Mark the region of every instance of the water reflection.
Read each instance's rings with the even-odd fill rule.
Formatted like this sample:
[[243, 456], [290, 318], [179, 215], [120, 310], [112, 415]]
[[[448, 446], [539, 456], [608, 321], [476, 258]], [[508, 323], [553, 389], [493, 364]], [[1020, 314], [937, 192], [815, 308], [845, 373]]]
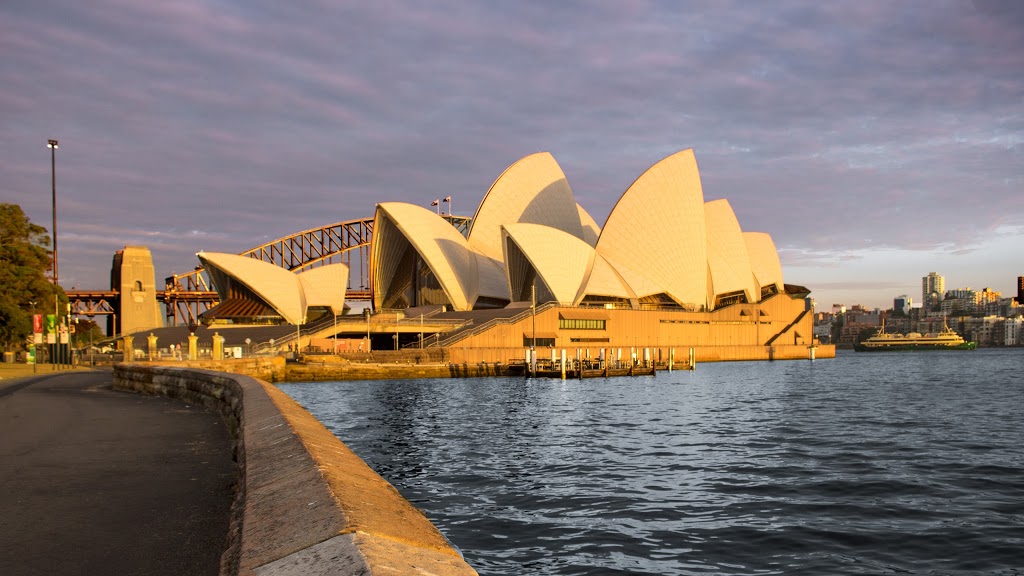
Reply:
[[968, 354], [840, 356], [836, 361], [706, 364], [696, 370], [648, 377], [570, 381], [503, 379], [346, 382], [282, 386], [431, 517], [482, 574], [816, 574], [943, 571], [992, 572], [1024, 567], [1024, 462], [1019, 411], [1024, 407], [1023, 354], [981, 350]]

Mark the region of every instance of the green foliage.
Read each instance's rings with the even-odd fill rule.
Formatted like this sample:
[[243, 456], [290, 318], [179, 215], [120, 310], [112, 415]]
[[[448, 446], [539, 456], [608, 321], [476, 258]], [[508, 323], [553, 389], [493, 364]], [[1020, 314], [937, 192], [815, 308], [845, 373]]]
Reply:
[[838, 342], [843, 328], [845, 324], [845, 314], [839, 314], [834, 317], [831, 329], [831, 342]]
[[[42, 314], [53, 313], [55, 288], [46, 275], [52, 264], [51, 255], [47, 248], [50, 240], [46, 229], [30, 222], [19, 205], [0, 203], [0, 347], [7, 351], [22, 349], [31, 333], [33, 309]], [[60, 303], [58, 307], [61, 315], [65, 314], [67, 297], [59, 286], [56, 290]]]

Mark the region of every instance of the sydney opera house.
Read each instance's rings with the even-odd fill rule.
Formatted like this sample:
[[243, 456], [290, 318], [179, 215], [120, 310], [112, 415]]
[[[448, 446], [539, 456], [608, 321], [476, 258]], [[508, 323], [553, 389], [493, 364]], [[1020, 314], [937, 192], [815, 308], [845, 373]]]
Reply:
[[[767, 233], [744, 231], [727, 199], [705, 201], [694, 153], [686, 149], [657, 162], [628, 186], [601, 227], [577, 202], [561, 168], [549, 153], [535, 153], [514, 163], [493, 182], [464, 231], [453, 225], [452, 220], [424, 207], [397, 201], [377, 204], [369, 255], [369, 277], [373, 313], [334, 327], [337, 338], [365, 338], [367, 348], [385, 348], [389, 329], [395, 344], [446, 348], [452, 361], [503, 361], [523, 357], [524, 348], [536, 344], [540, 358], [552, 350], [588, 351], [647, 348], [661, 354], [670, 349], [695, 348], [698, 357], [711, 360], [781, 358], [806, 358], [813, 345], [812, 313], [805, 309], [806, 288], [784, 284], [782, 267], [773, 240]], [[345, 289], [349, 269], [341, 263], [297, 273], [237, 255], [199, 253], [222, 302], [208, 312], [206, 320], [303, 324], [315, 315], [332, 314], [346, 320]], [[383, 318], [392, 318], [393, 328], [382, 327]], [[411, 323], [403, 331], [402, 318], [419, 320]]]

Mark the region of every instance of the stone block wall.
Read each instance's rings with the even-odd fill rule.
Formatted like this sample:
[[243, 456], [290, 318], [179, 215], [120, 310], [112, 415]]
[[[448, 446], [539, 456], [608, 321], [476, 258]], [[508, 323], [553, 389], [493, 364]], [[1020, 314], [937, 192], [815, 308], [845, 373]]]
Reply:
[[189, 360], [157, 360], [146, 364], [183, 368], [194, 368], [246, 375], [269, 382], [285, 381], [286, 377], [286, 359], [281, 356], [253, 356], [239, 359], [229, 358], [218, 360], [209, 359]]

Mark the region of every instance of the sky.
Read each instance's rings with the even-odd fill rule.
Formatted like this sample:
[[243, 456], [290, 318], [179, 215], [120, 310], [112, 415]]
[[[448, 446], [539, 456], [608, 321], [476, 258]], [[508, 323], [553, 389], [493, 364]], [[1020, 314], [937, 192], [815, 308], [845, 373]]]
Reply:
[[375, 203], [400, 200], [424, 205], [450, 194], [455, 214], [471, 216], [493, 181], [519, 158], [543, 150], [555, 155], [579, 203], [601, 224], [622, 194], [644, 170], [675, 151], [693, 148], [706, 200], [728, 198], [744, 230], [771, 233], [780, 254], [786, 282], [810, 288], [820, 310], [837, 303], [887, 308], [900, 293], [920, 301], [921, 277], [932, 271], [945, 275], [947, 288], [990, 288], [1011, 296], [1024, 264], [1024, 3], [1015, 0], [806, 2], [482, 1], [269, 1], [6, 0], [0, 4], [0, 201], [21, 204], [33, 222], [52, 228], [50, 138], [59, 139], [56, 161], [59, 274], [64, 288], [108, 288], [113, 253], [127, 245], [147, 245], [154, 255], [157, 281], [197, 266], [196, 251], [239, 252], [299, 231], [373, 215]]

